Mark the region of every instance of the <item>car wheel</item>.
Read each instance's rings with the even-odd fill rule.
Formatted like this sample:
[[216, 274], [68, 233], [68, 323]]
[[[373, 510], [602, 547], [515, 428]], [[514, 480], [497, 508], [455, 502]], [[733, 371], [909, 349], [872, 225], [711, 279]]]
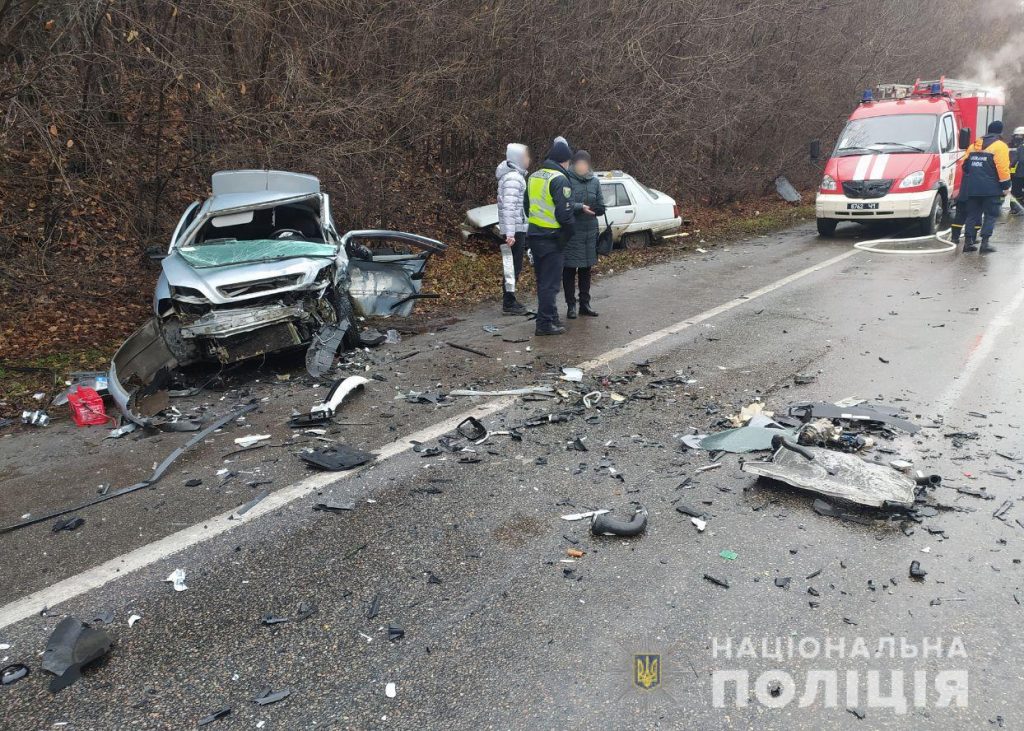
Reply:
[[622, 247], [626, 249], [638, 249], [646, 247], [650, 244], [650, 233], [646, 231], [640, 232], [633, 232], [626, 234], [622, 237]]
[[934, 235], [939, 229], [944, 211], [941, 194], [936, 194], [934, 199], [928, 216], [918, 220], [918, 230], [921, 236], [926, 236]]
[[817, 218], [816, 221], [818, 235], [822, 237], [830, 237], [834, 236], [839, 221], [835, 219]]

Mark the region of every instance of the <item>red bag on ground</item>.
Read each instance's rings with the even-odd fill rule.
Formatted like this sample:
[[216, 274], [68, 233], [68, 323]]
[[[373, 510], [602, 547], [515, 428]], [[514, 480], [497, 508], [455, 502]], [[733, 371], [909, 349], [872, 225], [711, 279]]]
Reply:
[[68, 401], [73, 419], [77, 426], [102, 425], [112, 419], [105, 414], [105, 407], [101, 396], [92, 388], [79, 386], [76, 392], [68, 394]]

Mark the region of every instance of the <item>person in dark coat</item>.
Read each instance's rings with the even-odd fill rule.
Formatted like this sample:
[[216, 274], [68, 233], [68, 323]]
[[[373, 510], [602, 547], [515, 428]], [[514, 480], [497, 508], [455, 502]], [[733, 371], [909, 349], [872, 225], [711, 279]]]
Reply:
[[567, 306], [567, 319], [577, 318], [577, 307], [576, 288], [578, 279], [579, 295], [579, 313], [585, 316], [597, 317], [598, 313], [591, 308], [591, 269], [597, 263], [598, 217], [604, 214], [605, 206], [599, 181], [592, 171], [590, 155], [583, 149], [574, 154], [571, 167], [567, 171], [572, 190], [572, 200], [575, 224], [573, 235], [566, 244], [563, 269], [563, 288]]

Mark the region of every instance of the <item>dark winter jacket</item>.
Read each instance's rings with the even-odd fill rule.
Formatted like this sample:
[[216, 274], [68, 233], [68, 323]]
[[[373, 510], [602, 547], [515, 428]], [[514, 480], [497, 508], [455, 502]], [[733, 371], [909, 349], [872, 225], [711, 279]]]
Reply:
[[[594, 266], [597, 261], [598, 222], [605, 212], [605, 205], [599, 180], [591, 173], [584, 177], [579, 175], [570, 168], [566, 173], [572, 188], [572, 199], [575, 222], [574, 233], [566, 245], [564, 266], [571, 268], [585, 268]], [[583, 206], [587, 206], [597, 215], [590, 215], [582, 211]]]
[[989, 134], [974, 143], [968, 150], [963, 165], [963, 178], [962, 185], [966, 187], [968, 197], [1000, 197], [1010, 188], [1010, 166], [1008, 146], [996, 134]]

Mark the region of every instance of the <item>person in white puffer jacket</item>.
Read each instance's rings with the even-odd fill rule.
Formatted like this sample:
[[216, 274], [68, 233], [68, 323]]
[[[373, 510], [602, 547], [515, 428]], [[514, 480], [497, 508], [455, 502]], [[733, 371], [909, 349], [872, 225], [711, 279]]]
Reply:
[[524, 315], [529, 312], [516, 298], [515, 289], [522, 269], [526, 235], [528, 227], [524, 203], [526, 190], [526, 176], [530, 161], [529, 149], [524, 145], [519, 143], [508, 143], [506, 150], [506, 159], [498, 165], [495, 173], [497, 180], [497, 203], [499, 228], [504, 241], [501, 247], [503, 263], [503, 315]]

